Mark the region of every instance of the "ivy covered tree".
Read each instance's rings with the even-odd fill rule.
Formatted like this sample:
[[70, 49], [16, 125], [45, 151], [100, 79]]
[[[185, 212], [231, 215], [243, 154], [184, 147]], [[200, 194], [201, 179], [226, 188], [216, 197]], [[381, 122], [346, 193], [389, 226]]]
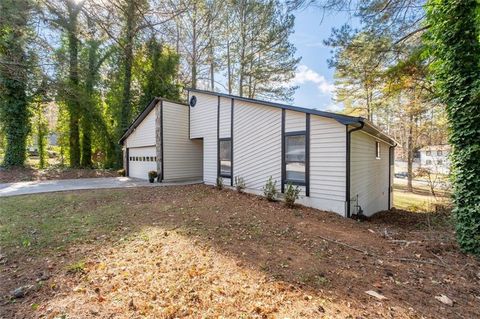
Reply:
[[480, 27], [478, 17], [480, 6], [478, 0], [430, 0], [426, 6], [427, 14], [427, 23], [430, 27], [426, 38], [434, 61], [432, 67], [436, 82], [436, 87], [441, 98], [446, 106], [446, 110], [450, 125], [450, 142], [453, 147], [451, 158], [453, 173], [453, 190], [454, 210], [458, 242], [464, 251], [480, 255], [480, 122], [480, 67], [479, 63], [480, 51]]
[[179, 63], [179, 55], [166, 45], [159, 42], [156, 38], [152, 36], [145, 45], [142, 51], [139, 55], [139, 75], [142, 91], [142, 96], [139, 102], [139, 107], [144, 108], [154, 97], [159, 96], [173, 100], [180, 100], [180, 86], [175, 83], [178, 75]]
[[28, 88], [28, 75], [30, 64], [30, 59], [27, 50], [27, 44], [30, 30], [28, 24], [32, 7], [30, 1], [26, 0], [2, 0], [0, 3], [0, 118], [6, 139], [5, 155], [3, 165], [8, 166], [23, 166], [26, 158], [26, 148], [27, 138], [30, 128], [30, 116], [28, 107], [29, 101], [27, 92]]

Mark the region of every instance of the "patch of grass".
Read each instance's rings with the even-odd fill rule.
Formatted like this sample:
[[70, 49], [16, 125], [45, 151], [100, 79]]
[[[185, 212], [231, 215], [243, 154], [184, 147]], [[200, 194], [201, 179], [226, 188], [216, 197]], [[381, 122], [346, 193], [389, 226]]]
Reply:
[[76, 262], [67, 266], [66, 269], [67, 273], [75, 274], [80, 273], [84, 273], [85, 271], [85, 262], [83, 261], [79, 261], [77, 262]]
[[0, 246], [7, 248], [15, 248], [33, 254], [42, 253], [42, 249], [62, 250], [67, 244], [87, 239], [93, 239], [99, 235], [108, 234], [113, 231], [121, 224], [126, 208], [117, 203], [118, 192], [81, 192], [79, 193], [70, 193], [9, 197], [0, 199]]
[[400, 191], [394, 190], [394, 206], [399, 209], [416, 212], [429, 212], [435, 209], [434, 208], [435, 198], [432, 196], [425, 196], [417, 194]]

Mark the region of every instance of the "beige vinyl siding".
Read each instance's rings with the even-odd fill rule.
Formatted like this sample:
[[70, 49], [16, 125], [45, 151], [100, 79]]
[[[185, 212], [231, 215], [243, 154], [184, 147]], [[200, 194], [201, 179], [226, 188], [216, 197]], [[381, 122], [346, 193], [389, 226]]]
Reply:
[[138, 126], [128, 137], [125, 142], [125, 146], [129, 148], [145, 146], [155, 146], [155, 108], [154, 107], [146, 117], [143, 120]]
[[190, 138], [203, 138], [203, 179], [206, 184], [215, 184], [217, 175], [217, 117], [218, 97], [206, 94], [191, 92], [190, 96], [197, 96], [197, 102], [195, 107], [190, 107]]
[[304, 131], [306, 130], [306, 114], [302, 112], [291, 111], [287, 110], [285, 116], [285, 132]]
[[307, 199], [311, 206], [345, 215], [346, 170], [346, 130], [345, 125], [341, 124], [334, 120], [314, 115], [311, 114], [310, 128], [310, 199]]
[[[389, 158], [389, 145], [363, 132], [360, 131], [351, 133], [351, 198], [351, 215], [356, 212], [355, 208], [357, 195], [358, 195], [358, 203], [361, 207], [364, 215], [370, 216], [379, 211], [388, 210], [388, 204], [389, 178], [388, 174]], [[380, 142], [380, 159], [376, 158], [375, 153], [376, 141]]]
[[219, 137], [222, 138], [227, 138], [231, 137], [231, 99], [224, 98], [220, 98], [220, 108]]
[[280, 188], [281, 174], [281, 110], [274, 108], [257, 104], [235, 100], [234, 109], [234, 131], [233, 138], [234, 142], [233, 161], [233, 176], [239, 176], [244, 178], [247, 188], [252, 189], [261, 190], [270, 176], [277, 181], [277, 187]]
[[164, 156], [164, 181], [201, 179], [203, 174], [202, 169], [202, 142], [199, 140], [190, 140], [188, 130], [188, 106], [164, 101], [162, 105], [163, 107], [163, 138], [164, 148], [163, 152]]

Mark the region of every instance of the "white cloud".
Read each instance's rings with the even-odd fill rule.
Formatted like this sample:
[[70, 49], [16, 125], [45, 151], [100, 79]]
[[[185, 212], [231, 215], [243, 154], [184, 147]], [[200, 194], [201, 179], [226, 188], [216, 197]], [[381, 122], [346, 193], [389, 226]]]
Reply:
[[304, 84], [310, 82], [315, 84], [320, 92], [327, 95], [331, 95], [334, 91], [335, 88], [333, 84], [328, 82], [326, 78], [315, 71], [309, 68], [305, 65], [300, 65], [296, 71], [295, 77], [292, 81], [292, 85], [297, 85]]

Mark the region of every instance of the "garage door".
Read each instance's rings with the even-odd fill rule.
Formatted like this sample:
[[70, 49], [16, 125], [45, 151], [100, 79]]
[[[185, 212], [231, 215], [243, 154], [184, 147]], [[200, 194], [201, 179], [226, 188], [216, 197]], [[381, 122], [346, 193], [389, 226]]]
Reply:
[[129, 148], [129, 176], [142, 179], [148, 179], [148, 171], [157, 171], [156, 156], [156, 151], [155, 147], [142, 147], [138, 148]]

